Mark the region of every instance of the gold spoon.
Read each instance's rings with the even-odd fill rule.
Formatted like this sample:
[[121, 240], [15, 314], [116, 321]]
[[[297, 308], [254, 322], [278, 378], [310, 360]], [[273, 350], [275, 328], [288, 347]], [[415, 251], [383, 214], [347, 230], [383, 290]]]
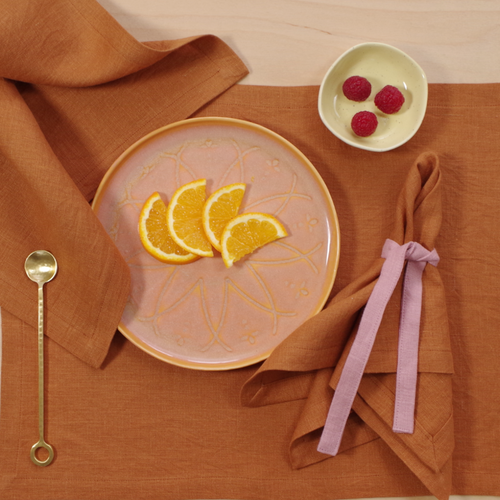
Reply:
[[[39, 382], [38, 386], [39, 392], [39, 441], [32, 446], [30, 455], [32, 462], [39, 466], [46, 466], [50, 464], [54, 457], [54, 451], [51, 445], [45, 442], [44, 437], [44, 335], [44, 306], [43, 285], [53, 279], [57, 272], [57, 262], [53, 255], [49, 252], [44, 250], [39, 250], [30, 254], [25, 261], [25, 270], [27, 275], [30, 279], [38, 284], [38, 360]], [[43, 448], [48, 452], [48, 456], [44, 461], [37, 458], [36, 453], [39, 448]]]

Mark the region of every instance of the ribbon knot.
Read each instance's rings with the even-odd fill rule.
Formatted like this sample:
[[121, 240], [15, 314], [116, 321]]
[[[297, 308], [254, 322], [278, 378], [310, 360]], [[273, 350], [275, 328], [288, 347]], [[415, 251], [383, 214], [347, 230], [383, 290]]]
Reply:
[[418, 349], [422, 300], [422, 275], [427, 262], [436, 267], [440, 258], [435, 250], [429, 251], [417, 242], [411, 242], [401, 245], [387, 238], [382, 251], [382, 257], [386, 259], [382, 267], [380, 276], [365, 307], [358, 331], [341, 374], [329, 411], [318, 447], [318, 451], [332, 455], [337, 455], [344, 429], [386, 307], [401, 275], [405, 262], [408, 261], [404, 280], [399, 330], [398, 361], [396, 379], [396, 393], [393, 426], [393, 431], [399, 433], [412, 433], [414, 429], [414, 416], [418, 363]]

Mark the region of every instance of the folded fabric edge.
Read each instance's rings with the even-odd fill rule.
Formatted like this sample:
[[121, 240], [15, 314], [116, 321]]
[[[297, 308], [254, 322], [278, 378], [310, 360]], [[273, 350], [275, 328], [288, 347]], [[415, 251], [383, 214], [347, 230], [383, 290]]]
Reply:
[[[349, 341], [348, 334], [352, 329], [374, 286], [373, 282], [381, 264], [377, 261], [365, 274], [339, 292], [322, 311], [310, 319], [279, 344], [270, 356], [246, 382], [241, 388], [240, 401], [243, 406], [263, 406], [287, 401], [291, 399], [307, 399], [310, 386], [314, 380], [316, 371], [325, 368], [330, 368], [337, 363]], [[314, 343], [303, 347], [302, 340], [303, 329], [307, 331], [310, 337], [314, 338]], [[328, 326], [331, 315], [339, 318], [335, 325], [336, 335]]]
[[[430, 431], [426, 427], [424, 422], [417, 413], [414, 420], [415, 426], [413, 432], [408, 434], [395, 432], [392, 428], [392, 437], [402, 442], [423, 464], [434, 472], [438, 472], [451, 456], [454, 448], [453, 435], [453, 411], [447, 404], [442, 404], [440, 409], [447, 412], [443, 415], [439, 430]], [[387, 428], [391, 428], [393, 415], [390, 409], [395, 407], [395, 394], [379, 380], [376, 375], [365, 376], [359, 389], [358, 395], [367, 406], [377, 415], [379, 420], [385, 424]], [[441, 374], [425, 373], [420, 375], [425, 384], [437, 384], [437, 378], [445, 377], [451, 388], [451, 374]], [[376, 400], [371, 396], [375, 393], [379, 395]], [[447, 439], [448, 446], [442, 446]]]
[[[31, 3], [26, 0], [21, 0], [5, 6], [12, 30], [17, 33], [29, 33], [33, 38], [32, 43], [24, 43], [29, 49], [25, 50], [24, 57], [30, 64], [23, 66], [23, 58], [13, 57], [18, 49], [15, 43], [10, 45], [8, 36], [3, 39], [5, 61], [1, 60], [3, 69], [1, 76], [8, 79], [42, 85], [70, 87], [84, 87], [97, 85], [129, 75], [154, 64], [177, 50], [198, 40], [214, 38], [220, 46], [224, 47], [238, 59], [240, 59], [223, 40], [213, 34], [202, 34], [177, 39], [148, 42], [141, 42], [132, 35], [100, 4], [96, 0], [77, 2], [70, 0], [53, 0], [38, 11], [31, 5], [24, 16], [19, 15], [23, 10], [22, 3]], [[46, 32], [30, 29], [33, 22], [30, 16], [41, 25], [49, 24], [49, 20], [56, 23], [57, 35], [46, 36]], [[40, 64], [51, 51], [59, 55], [58, 65], [54, 68], [47, 64]], [[87, 47], [85, 51], [81, 50], [79, 59], [74, 57], [73, 48], [78, 45]], [[101, 64], [96, 64], [96, 60], [100, 60]]]
[[[329, 368], [317, 371], [308, 396], [301, 413], [292, 437], [289, 448], [289, 454], [292, 467], [296, 469], [302, 468], [324, 460], [331, 457], [317, 451], [333, 391], [328, 383], [331, 378], [333, 369]], [[352, 411], [346, 426], [340, 448], [340, 453], [360, 446], [374, 440], [379, 439], [378, 435]]]
[[430, 493], [434, 495], [440, 500], [448, 500], [451, 493], [452, 484], [452, 477], [451, 458], [447, 461], [439, 471], [435, 471], [423, 464], [419, 458], [405, 444], [400, 438], [400, 435], [394, 433], [389, 425], [382, 421], [375, 411], [358, 395], [353, 402], [353, 409], [382, 439], [403, 462], [419, 479], [428, 488]]

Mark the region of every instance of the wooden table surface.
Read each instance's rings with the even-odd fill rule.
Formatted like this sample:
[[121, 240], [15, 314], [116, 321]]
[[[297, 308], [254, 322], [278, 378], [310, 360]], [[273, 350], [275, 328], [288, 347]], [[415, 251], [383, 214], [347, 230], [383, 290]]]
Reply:
[[331, 64], [345, 51], [356, 44], [366, 42], [381, 42], [396, 46], [416, 60], [424, 70], [430, 83], [477, 83], [500, 82], [500, 0], [218, 0], [97, 0], [130, 33], [140, 41], [172, 39], [208, 33], [217, 35], [232, 47], [250, 69], [250, 75], [241, 83], [256, 85], [278, 85], [283, 86], [318, 85]]

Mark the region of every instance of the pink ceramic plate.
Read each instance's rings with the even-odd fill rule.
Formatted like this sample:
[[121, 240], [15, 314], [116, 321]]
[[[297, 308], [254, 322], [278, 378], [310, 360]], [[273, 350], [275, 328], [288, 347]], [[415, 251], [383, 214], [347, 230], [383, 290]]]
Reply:
[[[252, 123], [226, 118], [200, 118], [175, 123], [151, 133], [129, 148], [113, 165], [102, 181], [94, 200], [93, 209], [130, 267], [132, 288], [119, 328], [128, 339], [152, 356], [179, 366], [205, 370], [226, 370], [246, 366], [262, 360], [295, 329], [322, 309], [330, 293], [338, 267], [339, 249], [338, 221], [332, 200], [322, 179], [304, 155], [279, 135]], [[235, 182], [246, 182], [247, 188], [240, 212], [263, 212], [275, 215], [284, 225], [289, 235], [260, 249], [226, 269], [218, 252], [213, 258], [203, 258], [193, 263], [179, 266], [161, 263], [144, 251], [138, 235], [138, 218], [143, 202], [157, 190], [167, 203], [179, 185], [201, 178], [207, 179], [207, 196], [220, 187]]]

